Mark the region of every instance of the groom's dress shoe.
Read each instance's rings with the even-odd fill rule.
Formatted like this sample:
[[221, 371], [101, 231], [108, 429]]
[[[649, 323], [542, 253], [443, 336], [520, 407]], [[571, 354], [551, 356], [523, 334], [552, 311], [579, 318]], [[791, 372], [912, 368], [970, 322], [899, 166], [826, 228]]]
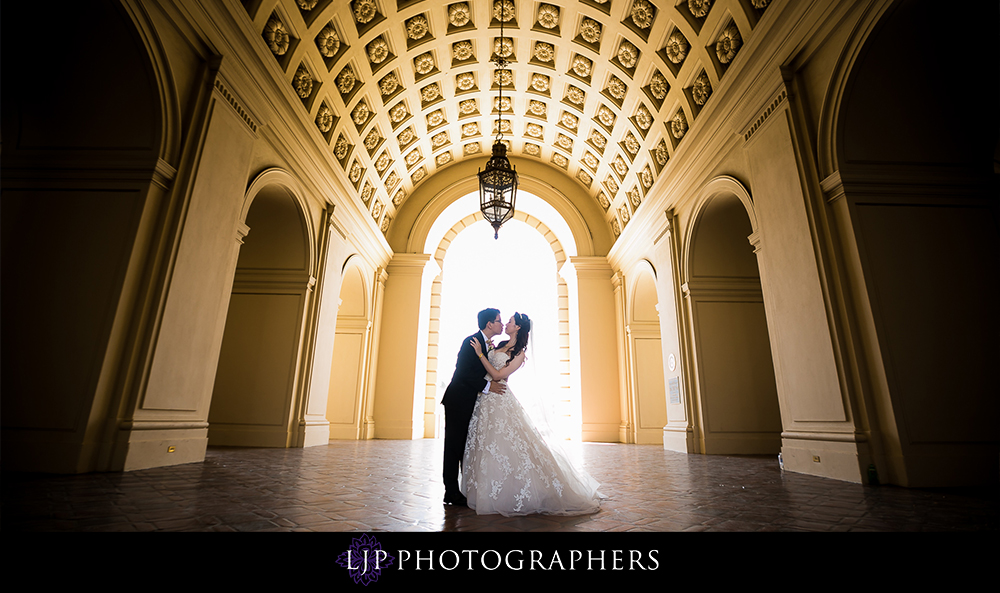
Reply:
[[448, 504], [458, 506], [467, 506], [467, 500], [465, 496], [459, 493], [460, 494], [446, 494], [444, 498], [444, 504]]

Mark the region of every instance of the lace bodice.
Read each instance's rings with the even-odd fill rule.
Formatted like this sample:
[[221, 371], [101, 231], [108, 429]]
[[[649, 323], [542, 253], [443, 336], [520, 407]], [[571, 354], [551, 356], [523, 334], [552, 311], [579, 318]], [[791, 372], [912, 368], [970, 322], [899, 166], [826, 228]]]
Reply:
[[[495, 369], [500, 370], [505, 366], [509, 358], [508, 352], [502, 352], [498, 350], [493, 350], [488, 353], [487, 359]], [[486, 380], [492, 380], [491, 376], [487, 373]], [[498, 381], [498, 383], [506, 383], [505, 378]]]

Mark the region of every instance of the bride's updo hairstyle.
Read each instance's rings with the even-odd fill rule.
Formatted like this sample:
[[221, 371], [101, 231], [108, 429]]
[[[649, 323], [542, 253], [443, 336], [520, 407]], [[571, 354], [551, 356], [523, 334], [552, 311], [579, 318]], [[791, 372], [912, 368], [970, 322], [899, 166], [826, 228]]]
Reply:
[[531, 321], [527, 315], [515, 312], [514, 317], [514, 322], [519, 328], [517, 334], [515, 343], [513, 347], [510, 351], [510, 356], [508, 363], [526, 348], [531, 328]]

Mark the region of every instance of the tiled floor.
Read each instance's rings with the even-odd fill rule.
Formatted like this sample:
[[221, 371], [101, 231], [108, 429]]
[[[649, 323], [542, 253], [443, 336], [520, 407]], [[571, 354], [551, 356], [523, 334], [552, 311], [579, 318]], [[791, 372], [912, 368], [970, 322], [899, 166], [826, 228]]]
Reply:
[[887, 486], [871, 487], [780, 471], [775, 458], [684, 455], [653, 446], [585, 444], [576, 449], [585, 468], [602, 483], [602, 491], [610, 497], [598, 514], [580, 517], [533, 516], [525, 518], [478, 516], [469, 509], [443, 506], [440, 479], [442, 440], [341, 442], [304, 449], [210, 448], [206, 462], [131, 472], [60, 476], [6, 473], [2, 477], [2, 530], [9, 531], [564, 531], [598, 532], [653, 531], [992, 531], [998, 530], [998, 488], [923, 490]]

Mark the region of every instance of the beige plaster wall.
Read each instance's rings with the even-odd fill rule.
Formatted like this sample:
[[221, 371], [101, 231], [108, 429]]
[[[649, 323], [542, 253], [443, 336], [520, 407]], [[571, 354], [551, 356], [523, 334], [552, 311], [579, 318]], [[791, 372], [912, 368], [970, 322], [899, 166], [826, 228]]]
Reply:
[[[886, 379], [907, 457], [907, 482], [961, 481], [988, 461], [992, 453], [977, 444], [996, 441], [998, 408], [991, 369], [1000, 357], [1000, 320], [994, 303], [1000, 275], [995, 254], [1000, 241], [989, 208], [940, 204], [934, 205], [891, 204], [858, 204], [855, 216], [866, 259], [869, 290], [886, 371]], [[947, 270], [948, 283], [931, 281], [927, 270]]]
[[569, 269], [560, 273], [567, 281], [576, 285], [574, 289], [578, 296], [575, 310], [579, 316], [580, 370], [579, 384], [581, 392], [582, 436], [583, 441], [620, 442], [621, 409], [620, 388], [618, 375], [619, 363], [614, 312], [616, 306], [611, 281], [611, 269], [605, 257], [586, 257], [578, 256], [569, 258], [572, 274]]
[[777, 454], [780, 447], [781, 421], [765, 312], [756, 256], [749, 240], [753, 229], [746, 206], [732, 193], [723, 193], [708, 199], [701, 208], [690, 238], [688, 258], [689, 275], [685, 294], [691, 314], [691, 332], [699, 415], [700, 450], [705, 453]]
[[[4, 299], [3, 304], [5, 362], [2, 389], [7, 396], [2, 410], [6, 435], [18, 430], [20, 439], [4, 440], [4, 447], [15, 447], [8, 459], [18, 459], [57, 471], [77, 471], [77, 467], [89, 467], [92, 462], [78, 457], [72, 451], [81, 445], [95, 397], [99, 375], [109, 344], [110, 336], [144, 198], [141, 191], [13, 189], [5, 187], [2, 198]], [[35, 430], [54, 440], [47, 445], [32, 443]], [[52, 217], [54, 212], [82, 209], [79, 217]], [[30, 448], [45, 447], [32, 453]]]
[[[347, 242], [343, 230], [337, 222], [334, 208], [330, 207], [323, 213], [317, 226], [320, 241], [318, 259], [320, 263], [315, 291], [315, 320], [311, 356], [311, 360], [304, 363], [309, 371], [307, 397], [305, 404], [305, 434], [301, 446], [314, 446], [327, 444], [331, 437], [331, 426], [329, 412], [331, 384], [337, 376], [333, 371], [336, 361], [336, 334], [340, 326], [338, 320], [342, 289], [343, 277], [348, 271], [348, 260], [356, 260], [352, 265], [358, 267], [360, 275], [363, 259], [354, 252], [354, 247]], [[361, 298], [366, 295], [362, 287]]]
[[289, 422], [294, 391], [295, 372], [300, 334], [300, 322], [303, 303], [302, 294], [254, 294], [238, 283], [230, 301], [226, 330], [219, 361], [209, 417], [209, 441], [211, 445], [285, 447], [290, 443]]

